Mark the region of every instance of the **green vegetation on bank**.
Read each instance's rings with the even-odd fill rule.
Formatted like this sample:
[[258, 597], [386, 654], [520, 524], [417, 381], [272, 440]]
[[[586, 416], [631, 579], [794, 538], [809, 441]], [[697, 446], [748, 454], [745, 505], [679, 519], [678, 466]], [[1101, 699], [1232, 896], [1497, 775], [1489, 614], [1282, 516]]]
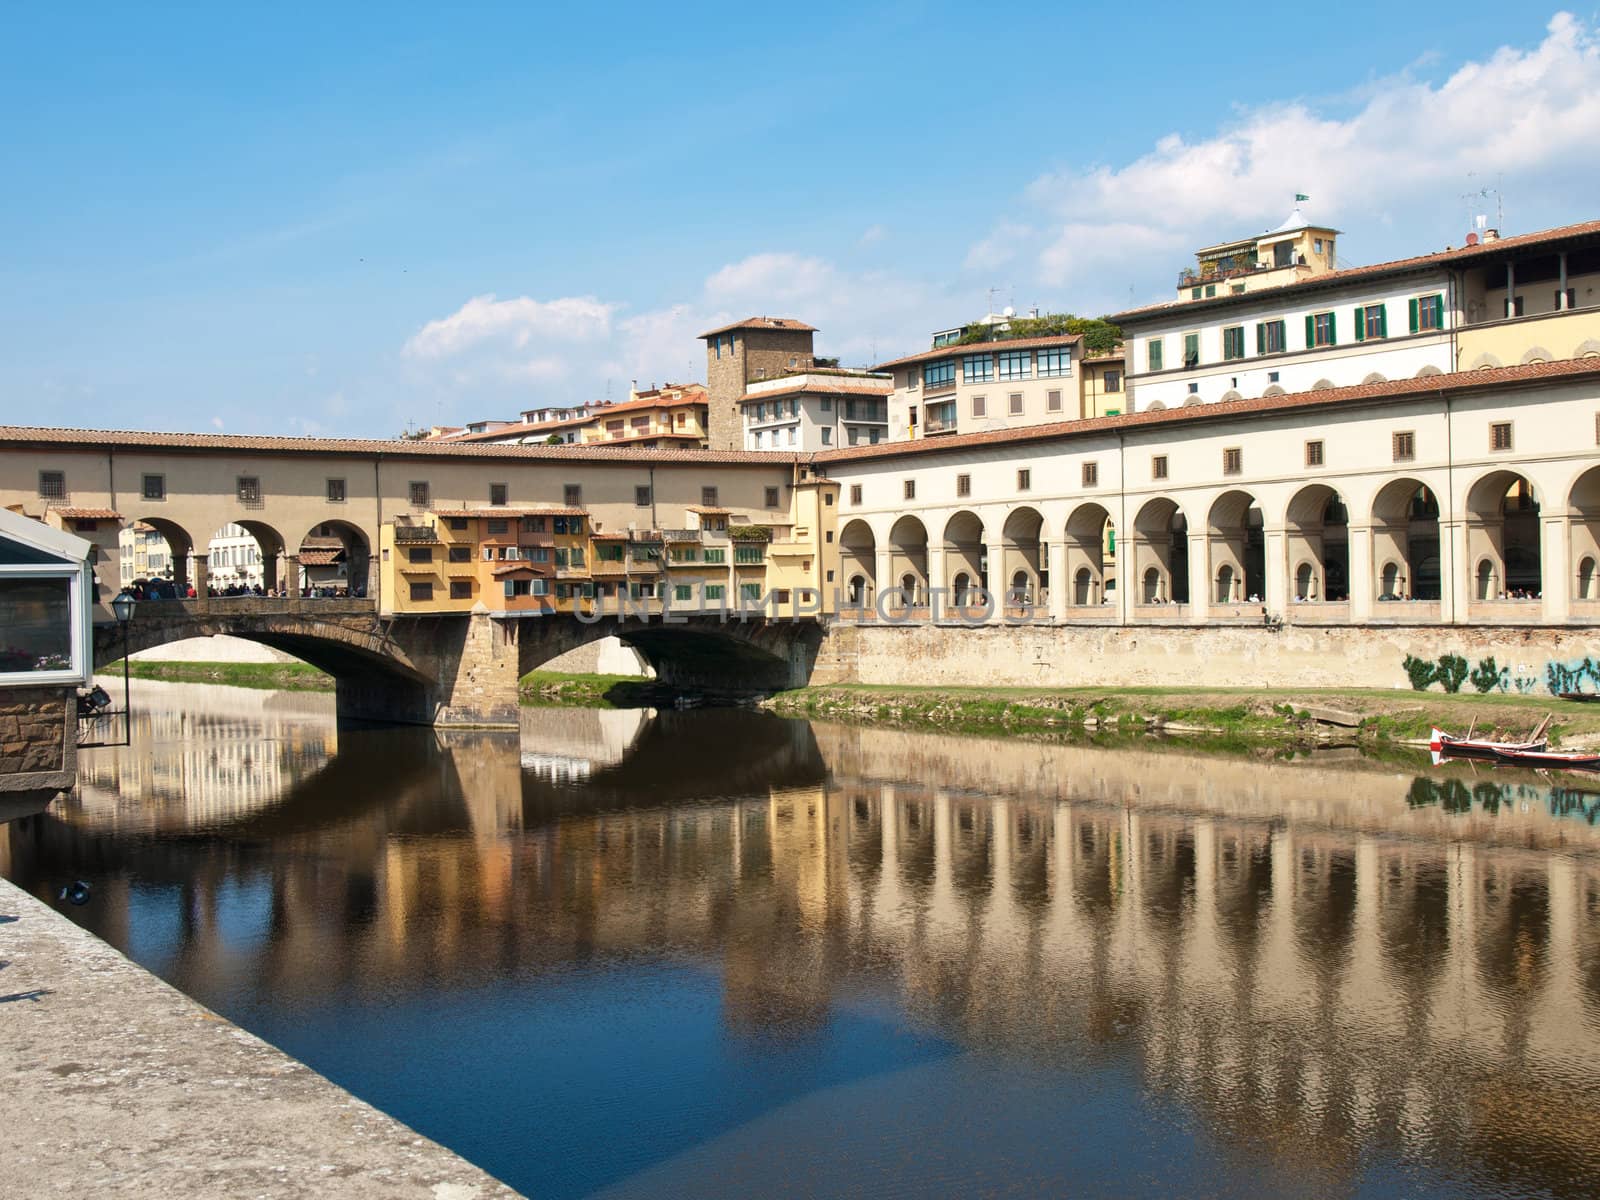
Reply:
[[670, 703], [677, 690], [637, 676], [571, 673], [535, 670], [522, 677], [519, 688], [521, 704], [532, 707], [631, 708]]
[[[129, 675], [134, 678], [211, 684], [277, 690], [332, 691], [336, 684], [332, 677], [305, 663], [237, 663], [134, 661], [129, 662]], [[119, 660], [98, 670], [97, 674], [107, 677], [120, 675], [123, 663]]]
[[1084, 730], [1146, 733], [1154, 731], [1244, 743], [1306, 743], [1330, 740], [1374, 745], [1426, 741], [1433, 725], [1459, 732], [1475, 721], [1481, 734], [1499, 727], [1509, 732], [1530, 730], [1547, 712], [1556, 714], [1550, 733], [1553, 744], [1600, 743], [1600, 704], [1592, 707], [1533, 696], [1430, 694], [1374, 689], [1186, 689], [1143, 687], [1062, 688], [902, 687], [846, 684], [804, 688], [774, 695], [766, 706], [779, 714], [829, 720], [959, 732], [980, 732], [1045, 737]]

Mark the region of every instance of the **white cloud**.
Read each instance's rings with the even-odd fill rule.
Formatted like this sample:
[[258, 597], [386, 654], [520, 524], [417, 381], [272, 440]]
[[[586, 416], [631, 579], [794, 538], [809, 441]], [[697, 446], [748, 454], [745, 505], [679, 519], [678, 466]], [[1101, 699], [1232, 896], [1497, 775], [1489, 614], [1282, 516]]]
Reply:
[[1285, 215], [1295, 192], [1311, 194], [1308, 213], [1346, 228], [1345, 254], [1363, 262], [1442, 246], [1466, 233], [1467, 211], [1460, 194], [1504, 171], [1508, 198], [1537, 214], [1550, 201], [1554, 221], [1591, 198], [1600, 173], [1591, 149], [1600, 124], [1600, 51], [1593, 26], [1565, 12], [1550, 19], [1543, 39], [1532, 48], [1503, 47], [1434, 84], [1414, 79], [1409, 72], [1427, 65], [1426, 55], [1401, 75], [1365, 84], [1338, 116], [1301, 101], [1246, 109], [1232, 126], [1200, 141], [1170, 134], [1127, 165], [1063, 169], [1036, 179], [1022, 195], [1030, 220], [1005, 219], [969, 250], [968, 265], [985, 266], [1017, 257], [1036, 263], [1037, 281], [1115, 306], [1124, 302], [1129, 284], [1160, 294], [1194, 246], [1273, 225]]
[[503, 300], [488, 294], [471, 298], [453, 314], [427, 323], [405, 343], [404, 354], [415, 359], [441, 359], [456, 356], [485, 342], [503, 342], [520, 349], [536, 339], [589, 340], [608, 336], [616, 306], [589, 296], [540, 301], [524, 296]]
[[864, 248], [874, 245], [884, 240], [888, 234], [887, 228], [881, 224], [873, 224], [863, 231], [858, 240], [858, 245]]

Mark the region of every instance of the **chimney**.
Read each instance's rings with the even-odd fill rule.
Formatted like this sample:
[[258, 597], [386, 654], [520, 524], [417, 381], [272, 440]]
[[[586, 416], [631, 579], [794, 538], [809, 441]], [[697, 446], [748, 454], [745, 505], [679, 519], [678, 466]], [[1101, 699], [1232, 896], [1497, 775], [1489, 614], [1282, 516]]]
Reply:
[[1498, 229], [1492, 228], [1486, 228], [1483, 233], [1482, 241], [1485, 245], [1499, 240], [1499, 233]]

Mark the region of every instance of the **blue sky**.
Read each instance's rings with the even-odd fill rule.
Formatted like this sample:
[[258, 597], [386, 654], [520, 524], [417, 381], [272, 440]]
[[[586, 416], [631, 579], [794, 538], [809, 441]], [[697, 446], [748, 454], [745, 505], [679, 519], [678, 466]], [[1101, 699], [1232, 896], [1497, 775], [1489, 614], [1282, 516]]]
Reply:
[[499, 6], [38, 6], [10, 10], [0, 52], [0, 422], [388, 436], [407, 425], [503, 415], [542, 401], [625, 395], [628, 385], [702, 375], [701, 329], [731, 316], [781, 312], [820, 325], [819, 349], [859, 363], [921, 348], [930, 330], [981, 314], [992, 286], [1002, 303], [1097, 313], [1164, 296], [1194, 246], [1277, 223], [1297, 189], [1314, 196], [1309, 212], [1345, 230], [1340, 253], [1355, 264], [1442, 247], [1466, 231], [1465, 192], [1502, 174], [1508, 232], [1599, 217], [1600, 60], [1593, 17], [1463, 2], [1339, 6], [1326, 21], [1261, 22], [1247, 5], [1041, 6], [1010, 23], [975, 5]]

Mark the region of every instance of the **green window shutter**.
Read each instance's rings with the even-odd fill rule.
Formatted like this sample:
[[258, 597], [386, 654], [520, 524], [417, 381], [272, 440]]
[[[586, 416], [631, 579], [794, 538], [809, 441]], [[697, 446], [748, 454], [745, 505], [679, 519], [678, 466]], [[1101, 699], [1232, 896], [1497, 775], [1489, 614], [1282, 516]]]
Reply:
[[1308, 314], [1305, 319], [1305, 343], [1307, 350], [1315, 347], [1315, 316]]
[[1379, 306], [1379, 317], [1378, 328], [1380, 337], [1387, 338], [1387, 306]]
[[1329, 331], [1328, 345], [1331, 347], [1337, 345], [1336, 326], [1336, 314], [1330, 311], [1328, 327]]
[[1265, 348], [1266, 344], [1265, 323], [1258, 323], [1256, 326], [1256, 354], [1261, 355], [1266, 352]]
[[1415, 333], [1419, 331], [1419, 299], [1413, 298], [1408, 301], [1409, 313], [1409, 326], [1410, 332]]
[[1434, 329], [1443, 329], [1443, 299], [1442, 294], [1437, 294], [1430, 298], [1434, 313]]
[[1355, 328], [1355, 337], [1357, 341], [1364, 341], [1365, 337], [1365, 321], [1366, 309], [1358, 305], [1354, 310]]
[[508, 579], [509, 580], [504, 581], [504, 593], [507, 598], [510, 598], [514, 596], [514, 582]]

